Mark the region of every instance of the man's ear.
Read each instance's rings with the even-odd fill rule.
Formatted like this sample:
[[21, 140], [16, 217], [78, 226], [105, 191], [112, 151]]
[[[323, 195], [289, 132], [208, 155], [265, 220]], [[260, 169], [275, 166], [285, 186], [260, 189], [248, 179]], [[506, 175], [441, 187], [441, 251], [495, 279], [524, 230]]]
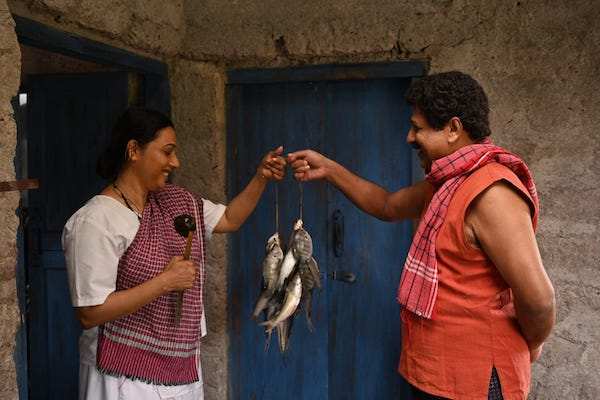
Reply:
[[460, 118], [456, 117], [452, 117], [446, 126], [449, 128], [448, 139], [448, 144], [453, 144], [457, 142], [461, 137], [461, 135], [465, 135], [466, 133], [463, 128], [462, 122], [461, 122]]

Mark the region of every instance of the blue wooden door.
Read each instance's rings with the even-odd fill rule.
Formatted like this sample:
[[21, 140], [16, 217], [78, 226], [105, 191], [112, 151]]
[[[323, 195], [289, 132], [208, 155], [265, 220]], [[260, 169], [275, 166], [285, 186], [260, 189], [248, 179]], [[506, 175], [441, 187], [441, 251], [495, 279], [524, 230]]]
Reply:
[[[410, 399], [406, 385], [396, 372], [400, 349], [400, 318], [395, 296], [403, 262], [410, 242], [411, 228], [409, 223], [391, 224], [378, 221], [355, 208], [341, 193], [322, 182], [303, 183], [304, 222], [313, 239], [315, 255], [324, 276], [323, 289], [314, 300], [315, 333], [309, 333], [303, 314], [295, 318], [288, 354], [280, 355], [274, 340], [268, 353], [263, 351], [264, 335], [250, 316], [259, 289], [264, 243], [274, 230], [274, 184], [268, 190], [256, 211], [233, 240], [230, 276], [231, 368], [231, 399]], [[359, 174], [392, 190], [410, 184], [412, 173], [411, 153], [405, 141], [410, 113], [403, 97], [410, 79], [396, 79], [230, 84], [228, 92], [228, 132], [231, 145], [229, 182], [232, 195], [240, 191], [254, 173], [260, 155], [281, 143], [287, 152], [308, 147], [331, 156]], [[298, 215], [299, 185], [289, 176], [279, 186], [281, 232], [287, 238]], [[352, 275], [356, 278], [354, 283], [344, 282], [343, 277]]]
[[128, 73], [103, 73], [82, 75], [33, 75], [28, 78], [27, 134], [28, 174], [40, 180], [40, 188], [28, 194], [30, 220], [27, 231], [27, 256], [29, 305], [28, 314], [29, 373], [30, 398], [34, 400], [43, 399], [78, 399], [78, 338], [81, 330], [75, 318], [69, 295], [64, 259], [60, 240], [63, 227], [69, 216], [106, 185], [95, 173], [96, 158], [106, 145], [116, 118], [128, 105]]

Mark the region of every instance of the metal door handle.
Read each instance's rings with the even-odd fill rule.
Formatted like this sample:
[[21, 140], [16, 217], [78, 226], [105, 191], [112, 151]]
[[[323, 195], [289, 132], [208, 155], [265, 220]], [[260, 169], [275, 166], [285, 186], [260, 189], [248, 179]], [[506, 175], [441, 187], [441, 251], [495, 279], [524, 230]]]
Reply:
[[333, 249], [335, 257], [342, 257], [344, 250], [344, 216], [340, 209], [334, 211], [332, 215], [333, 229]]
[[347, 283], [352, 284], [356, 282], [356, 276], [353, 272], [340, 270], [341, 271], [334, 271], [330, 273], [330, 278], [333, 280], [341, 281]]

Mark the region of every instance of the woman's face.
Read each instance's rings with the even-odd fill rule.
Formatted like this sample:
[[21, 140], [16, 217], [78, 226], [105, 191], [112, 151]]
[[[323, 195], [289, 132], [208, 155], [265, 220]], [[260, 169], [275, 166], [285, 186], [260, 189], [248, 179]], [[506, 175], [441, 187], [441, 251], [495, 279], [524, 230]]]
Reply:
[[142, 148], [136, 151], [136, 159], [133, 165], [136, 174], [141, 180], [149, 191], [157, 190], [165, 186], [168, 176], [172, 171], [180, 166], [176, 153], [176, 135], [173, 127], [167, 127], [158, 131], [154, 140], [148, 143]]

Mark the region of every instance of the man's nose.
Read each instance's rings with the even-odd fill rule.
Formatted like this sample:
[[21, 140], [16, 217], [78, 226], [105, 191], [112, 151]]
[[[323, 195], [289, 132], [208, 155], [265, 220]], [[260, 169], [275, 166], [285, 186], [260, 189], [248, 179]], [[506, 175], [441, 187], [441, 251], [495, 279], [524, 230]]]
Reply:
[[173, 155], [170, 161], [170, 164], [173, 169], [179, 168], [180, 167], [180, 163], [176, 154], [173, 154]]
[[412, 145], [415, 141], [415, 136], [412, 129], [409, 129], [406, 139], [406, 141], [407, 143]]

